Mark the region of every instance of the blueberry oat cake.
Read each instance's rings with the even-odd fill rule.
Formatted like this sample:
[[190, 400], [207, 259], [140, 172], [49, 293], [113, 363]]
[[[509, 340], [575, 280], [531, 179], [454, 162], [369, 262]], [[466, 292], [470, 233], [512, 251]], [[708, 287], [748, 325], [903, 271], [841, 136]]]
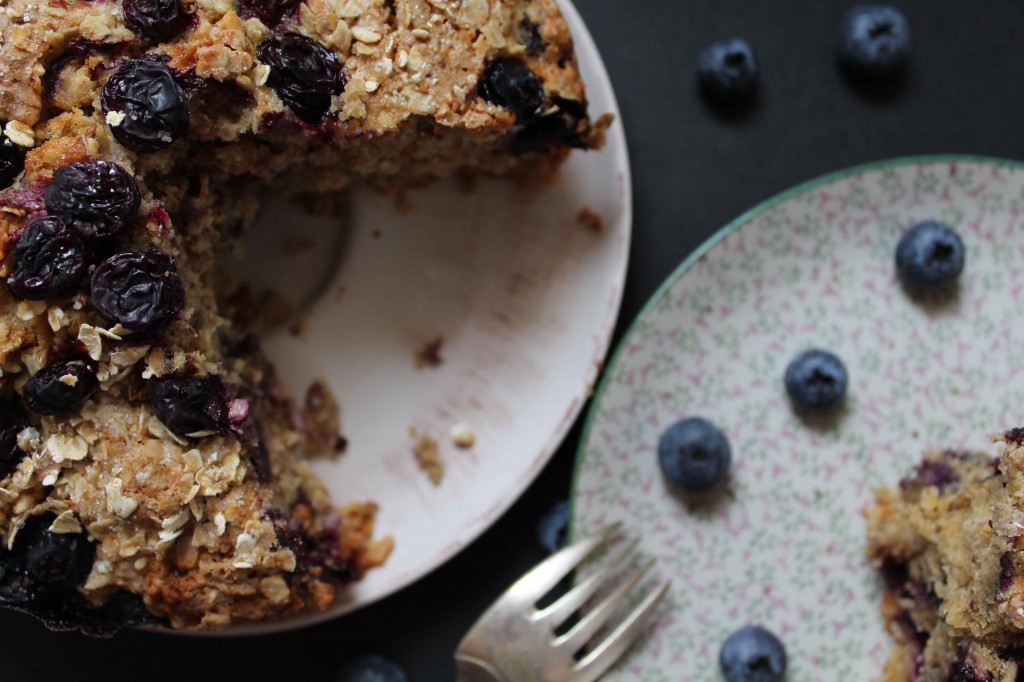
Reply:
[[0, 530], [0, 604], [33, 614], [52, 627], [106, 635], [125, 625], [159, 623], [178, 628], [214, 628], [330, 606], [340, 588], [385, 559], [391, 543], [373, 537], [374, 504], [358, 501], [336, 508], [296, 448], [301, 436], [272, 368], [215, 290], [216, 259], [255, 215], [260, 194], [339, 190], [355, 183], [397, 189], [457, 173], [546, 178], [573, 148], [599, 148], [608, 119], [591, 122], [567, 27], [553, 0], [7, 0], [0, 7]]
[[974, 452], [947, 451], [930, 455], [896, 488], [878, 491], [874, 504], [867, 510], [869, 555], [879, 568], [887, 586], [882, 610], [896, 645], [881, 679], [885, 682], [1013, 682], [1024, 678], [1024, 431], [1017, 429], [1000, 436], [1001, 452], [997, 458]]

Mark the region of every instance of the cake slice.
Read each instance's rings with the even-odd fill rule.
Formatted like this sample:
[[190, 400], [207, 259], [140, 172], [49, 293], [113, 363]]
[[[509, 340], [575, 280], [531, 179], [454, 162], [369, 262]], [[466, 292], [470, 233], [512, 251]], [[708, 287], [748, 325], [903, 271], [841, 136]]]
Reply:
[[1024, 432], [1013, 430], [999, 437], [1005, 446], [997, 459], [979, 453], [948, 451], [929, 455], [897, 488], [878, 491], [874, 505], [868, 509], [868, 554], [882, 572], [886, 585], [883, 612], [896, 644], [881, 680], [892, 682], [912, 680], [923, 682], [1012, 682], [1024, 675], [1024, 455]]
[[337, 191], [356, 183], [398, 189], [457, 174], [547, 178], [573, 149], [599, 148], [608, 119], [591, 123], [568, 29], [553, 0], [242, 0], [66, 2], [62, 0], [9, 0], [0, 15], [0, 260], [0, 604], [36, 615], [52, 627], [106, 635], [125, 625], [158, 622], [178, 628], [214, 628], [330, 606], [340, 588], [387, 558], [391, 540], [372, 538], [375, 505], [369, 500], [331, 500], [303, 457], [289, 402], [256, 342], [215, 291], [218, 258], [258, 212], [260, 195]]

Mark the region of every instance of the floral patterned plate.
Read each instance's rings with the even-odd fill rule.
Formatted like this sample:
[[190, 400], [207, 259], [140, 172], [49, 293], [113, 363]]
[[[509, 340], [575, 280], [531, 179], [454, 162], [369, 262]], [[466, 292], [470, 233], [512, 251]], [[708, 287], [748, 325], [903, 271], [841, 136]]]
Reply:
[[[877, 487], [895, 484], [927, 449], [950, 447], [992, 448], [985, 435], [1024, 424], [1024, 382], [1009, 380], [1024, 371], [1024, 267], [1024, 163], [968, 157], [928, 157], [896, 160], [837, 173], [793, 189], [737, 219], [686, 260], [647, 305], [614, 353], [592, 406], [580, 450], [573, 491], [573, 535], [580, 536], [619, 520], [674, 585], [647, 637], [605, 678], [609, 681], [721, 680], [717, 659], [720, 644], [734, 629], [751, 622], [765, 625], [782, 637], [790, 657], [789, 681], [869, 680], [878, 675], [891, 646], [878, 610], [882, 586], [864, 555], [865, 526], [861, 513]], [[684, 416], [702, 416], [722, 427], [733, 447], [733, 468], [728, 491], [713, 505], [690, 509], [666, 487], [657, 464], [656, 446], [663, 429]], [[909, 297], [895, 278], [894, 249], [903, 230], [923, 219], [937, 219], [957, 228], [966, 245], [967, 261], [957, 294], [944, 302], [924, 302]], [[781, 378], [793, 355], [811, 346], [829, 348], [843, 358], [851, 375], [845, 411], [832, 423], [810, 424], [793, 414]]]

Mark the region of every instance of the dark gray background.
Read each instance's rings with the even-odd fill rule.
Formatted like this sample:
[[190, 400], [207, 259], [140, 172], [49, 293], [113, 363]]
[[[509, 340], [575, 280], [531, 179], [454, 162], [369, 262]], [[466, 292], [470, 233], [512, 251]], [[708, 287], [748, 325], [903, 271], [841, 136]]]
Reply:
[[[633, 249], [617, 339], [661, 281], [698, 245], [730, 219], [792, 185], [850, 165], [901, 155], [957, 152], [1024, 158], [1024, 44], [1024, 4], [1016, 0], [901, 0], [896, 4], [909, 16], [914, 40], [912, 72], [897, 96], [870, 96], [846, 84], [834, 68], [833, 43], [840, 16], [853, 3], [825, 0], [575, 0], [601, 50], [617, 92], [630, 145], [636, 205]], [[453, 678], [451, 651], [479, 613], [515, 578], [542, 557], [535, 540], [536, 519], [556, 501], [567, 496], [579, 433], [578, 424], [540, 478], [497, 524], [466, 551], [422, 581], [376, 605], [332, 623], [292, 633], [248, 639], [200, 639], [127, 632], [110, 641], [89, 640], [76, 635], [48, 633], [29, 618], [0, 612], [0, 682], [103, 681], [290, 680], [331, 681], [347, 659], [373, 651], [403, 664], [413, 682], [450, 682]], [[693, 68], [697, 53], [709, 42], [734, 35], [749, 39], [761, 64], [761, 99], [746, 119], [726, 122], [707, 109], [694, 91]]]

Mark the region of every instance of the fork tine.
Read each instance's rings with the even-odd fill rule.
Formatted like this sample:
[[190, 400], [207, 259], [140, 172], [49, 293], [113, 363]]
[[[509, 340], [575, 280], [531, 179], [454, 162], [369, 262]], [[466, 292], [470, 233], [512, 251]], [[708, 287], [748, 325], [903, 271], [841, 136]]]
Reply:
[[652, 560], [642, 567], [627, 579], [618, 585], [601, 601], [591, 610], [585, 614], [573, 628], [563, 635], [555, 639], [554, 646], [573, 653], [583, 647], [609, 619], [626, 596], [656, 563]]
[[534, 620], [544, 621], [555, 627], [563, 623], [589, 599], [597, 592], [601, 585], [605, 584], [608, 578], [623, 565], [627, 558], [632, 555], [639, 543], [639, 539], [634, 539], [622, 551], [599, 570], [589, 575], [578, 583], [568, 592], [556, 601], [535, 615]]
[[665, 581], [651, 591], [637, 607], [626, 616], [610, 635], [578, 662], [573, 671], [571, 682], [592, 682], [600, 677], [623, 655], [642, 633], [646, 622], [670, 586], [670, 581]]
[[604, 529], [598, 534], [568, 546], [547, 558], [517, 581], [508, 589], [503, 598], [532, 603], [538, 600], [553, 589], [564, 577], [592, 553], [610, 539], [622, 524], [616, 523]]

